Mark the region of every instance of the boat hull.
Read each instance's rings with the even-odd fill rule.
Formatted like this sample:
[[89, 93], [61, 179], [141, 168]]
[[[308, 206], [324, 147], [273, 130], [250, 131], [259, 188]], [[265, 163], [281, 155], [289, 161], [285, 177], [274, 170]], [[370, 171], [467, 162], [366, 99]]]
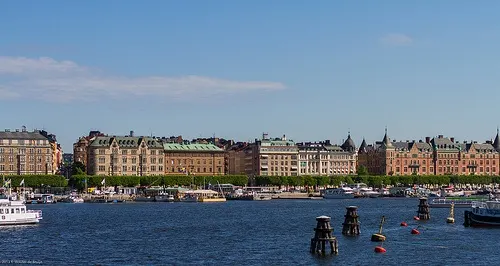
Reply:
[[167, 196], [155, 196], [155, 201], [158, 202], [174, 202], [174, 198]]
[[37, 224], [39, 223], [39, 219], [37, 218], [29, 218], [27, 219], [23, 219], [4, 221], [0, 221], [0, 226], [18, 225], [24, 225]]
[[476, 227], [500, 227], [500, 217], [496, 217], [479, 215], [469, 212], [469, 216], [468, 223], [469, 221], [469, 226]]

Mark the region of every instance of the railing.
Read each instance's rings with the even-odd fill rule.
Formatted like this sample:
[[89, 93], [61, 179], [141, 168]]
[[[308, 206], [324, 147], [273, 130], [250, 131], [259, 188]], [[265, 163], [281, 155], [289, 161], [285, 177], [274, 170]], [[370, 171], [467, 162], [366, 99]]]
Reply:
[[30, 213], [35, 213], [37, 218], [40, 219], [42, 219], [42, 210], [28, 210], [25, 212]]

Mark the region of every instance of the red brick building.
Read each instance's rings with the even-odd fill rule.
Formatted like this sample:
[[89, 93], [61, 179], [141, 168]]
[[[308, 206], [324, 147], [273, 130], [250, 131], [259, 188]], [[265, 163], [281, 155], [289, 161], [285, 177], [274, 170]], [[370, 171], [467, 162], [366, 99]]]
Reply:
[[469, 143], [467, 142], [460, 143], [452, 137], [448, 138], [441, 135], [434, 138], [426, 137], [425, 141], [390, 141], [386, 131], [383, 140], [372, 145], [368, 145], [363, 141], [358, 152], [358, 164], [367, 167], [369, 173], [377, 175], [409, 175], [413, 174], [422, 175], [443, 175], [447, 174], [460, 175], [478, 174], [479, 175], [500, 175], [500, 139], [498, 130], [494, 141], [487, 141], [481, 144], [474, 141]]

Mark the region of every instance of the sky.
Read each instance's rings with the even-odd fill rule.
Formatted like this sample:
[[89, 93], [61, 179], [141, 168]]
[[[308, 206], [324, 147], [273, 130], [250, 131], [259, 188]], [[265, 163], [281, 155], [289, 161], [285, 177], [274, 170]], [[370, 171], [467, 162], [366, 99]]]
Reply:
[[386, 126], [390, 138], [400, 140], [416, 140], [441, 134], [461, 140], [485, 141], [494, 137], [500, 121], [500, 56], [498, 48], [500, 44], [500, 1], [431, 0], [417, 1], [383, 0], [379, 1], [283, 0], [213, 0], [209, 1], [181, 0], [132, 1], [128, 0], [46, 1], [7, 0], [0, 3], [0, 128], [44, 129], [56, 135], [65, 152], [72, 152], [72, 143], [92, 130], [99, 130], [110, 135], [125, 135], [132, 129], [136, 135], [175, 136], [190, 138], [217, 136], [238, 141], [252, 141], [266, 131], [271, 136], [285, 136], [296, 141], [317, 141], [327, 139], [340, 144], [349, 132], [358, 146], [365, 137], [368, 143], [381, 140]]

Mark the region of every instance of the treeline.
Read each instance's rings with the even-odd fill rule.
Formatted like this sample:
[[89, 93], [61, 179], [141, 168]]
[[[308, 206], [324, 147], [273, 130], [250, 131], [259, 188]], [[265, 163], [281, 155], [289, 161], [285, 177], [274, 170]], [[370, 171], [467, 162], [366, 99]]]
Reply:
[[437, 185], [460, 184], [483, 184], [500, 183], [500, 176], [491, 176], [463, 175], [459, 176], [455, 175], [420, 175], [398, 176], [371, 176], [365, 175], [367, 176], [259, 176], [255, 178], [255, 182], [259, 186], [337, 186], [341, 184], [365, 183], [369, 186], [376, 187], [381, 187], [382, 185], [403, 186], [422, 185], [426, 184]]
[[85, 182], [88, 187], [102, 186], [103, 179], [105, 179], [105, 186], [122, 186], [126, 187], [145, 186], [183, 186], [196, 185], [201, 186], [204, 184], [208, 185], [224, 184], [231, 184], [239, 186], [245, 186], [248, 184], [248, 180], [247, 176], [243, 175], [208, 176], [188, 176], [184, 175], [160, 176], [99, 176], [77, 175], [71, 177], [69, 180], [69, 185], [75, 188], [80, 189], [85, 188]]
[[10, 187], [22, 187], [23, 185], [21, 183], [24, 178], [24, 187], [64, 187], [68, 186], [68, 182], [64, 176], [58, 175], [10, 175], [8, 176], [3, 176], [3, 180], [7, 183], [10, 179]]
[[66, 187], [68, 186], [82, 190], [85, 186], [90, 187], [101, 186], [101, 182], [105, 179], [105, 186], [123, 186], [127, 187], [144, 186], [185, 186], [194, 185], [201, 186], [204, 184], [232, 184], [238, 186], [246, 186], [250, 183], [259, 186], [338, 186], [342, 183], [346, 184], [363, 183], [373, 187], [381, 187], [382, 185], [403, 186], [421, 185], [426, 184], [437, 185], [460, 184], [483, 184], [500, 183], [500, 176], [460, 175], [420, 175], [398, 176], [372, 176], [368, 175], [358, 176], [259, 176], [252, 178], [251, 183], [246, 175], [205, 176], [189, 176], [183, 175], [161, 176], [101, 176], [75, 175], [66, 180], [64, 176], [56, 175], [13, 175], [4, 177], [5, 181], [11, 180], [11, 187], [22, 187], [21, 181], [24, 179], [24, 186], [29, 187]]

